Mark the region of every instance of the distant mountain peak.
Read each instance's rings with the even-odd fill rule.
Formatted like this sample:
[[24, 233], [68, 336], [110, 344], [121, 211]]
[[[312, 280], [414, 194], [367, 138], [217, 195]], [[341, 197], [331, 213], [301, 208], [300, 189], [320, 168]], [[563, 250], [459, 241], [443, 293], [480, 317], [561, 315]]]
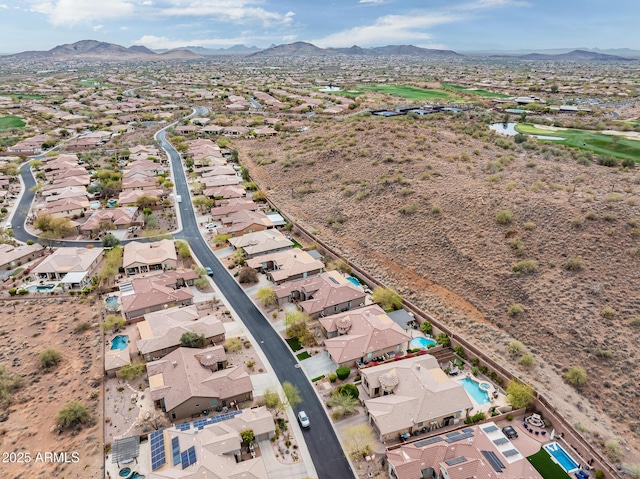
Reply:
[[16, 58], [43, 59], [63, 60], [74, 59], [80, 59], [110, 61], [147, 60], [166, 59], [167, 57], [175, 59], [181, 59], [200, 58], [191, 51], [172, 51], [170, 55], [160, 56], [146, 47], [141, 45], [134, 45], [128, 48], [115, 44], [93, 40], [81, 40], [71, 44], [59, 45], [47, 51], [34, 51], [18, 53], [10, 56]]
[[364, 48], [354, 45], [348, 48], [328, 48], [324, 49], [307, 42], [300, 41], [288, 44], [273, 45], [267, 49], [254, 53], [251, 57], [274, 56], [313, 56], [344, 55], [367, 55], [371, 56], [376, 55], [382, 56], [389, 55], [408, 55], [426, 57], [454, 57], [461, 56], [460, 54], [450, 50], [444, 50], [430, 49], [419, 47], [412, 45], [390, 45], [382, 47]]

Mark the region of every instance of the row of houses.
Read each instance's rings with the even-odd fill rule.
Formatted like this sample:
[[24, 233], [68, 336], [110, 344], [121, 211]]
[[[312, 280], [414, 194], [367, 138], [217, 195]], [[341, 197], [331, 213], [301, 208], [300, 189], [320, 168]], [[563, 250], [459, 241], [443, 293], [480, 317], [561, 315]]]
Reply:
[[[160, 153], [155, 147], [139, 145], [131, 148], [127, 163], [123, 165], [121, 189], [117, 202], [110, 203], [109, 208], [100, 208], [100, 203], [94, 199], [94, 195], [90, 195], [87, 188], [95, 183], [90, 174], [75, 154], [66, 154], [45, 158], [42, 168], [44, 183], [40, 191], [41, 201], [34, 206], [32, 216], [49, 215], [54, 218], [69, 218], [72, 226], [76, 227], [79, 233], [90, 236], [96, 234], [108, 223], [112, 229], [121, 230], [143, 226], [143, 220], [136, 204], [141, 197], [147, 197], [156, 203], [167, 197], [168, 191], [159, 186], [158, 175], [166, 174], [166, 166], [156, 161]], [[155, 162], [148, 158], [156, 158]]]

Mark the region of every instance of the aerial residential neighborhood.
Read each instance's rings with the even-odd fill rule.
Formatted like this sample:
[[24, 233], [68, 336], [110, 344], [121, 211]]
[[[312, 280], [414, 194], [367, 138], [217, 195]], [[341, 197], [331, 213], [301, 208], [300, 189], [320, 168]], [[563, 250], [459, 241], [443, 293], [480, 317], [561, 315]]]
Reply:
[[[0, 428], [3, 477], [166, 479], [457, 479], [640, 479], [637, 348], [640, 199], [640, 46], [634, 37], [637, 6], [621, 5], [615, 21], [610, 9], [588, 2], [577, 11], [545, 1], [393, 2], [364, 0], [324, 6], [273, 2], [116, 2], [104, 6], [51, 1], [26, 8], [10, 0], [1, 5], [4, 46], [0, 54]], [[99, 39], [69, 42], [68, 38], [91, 34]]]

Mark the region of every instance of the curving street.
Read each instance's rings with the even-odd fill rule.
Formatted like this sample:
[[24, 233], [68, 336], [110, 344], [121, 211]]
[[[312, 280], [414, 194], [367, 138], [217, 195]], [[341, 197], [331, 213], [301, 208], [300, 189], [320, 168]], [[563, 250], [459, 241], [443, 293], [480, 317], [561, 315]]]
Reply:
[[[189, 244], [193, 254], [203, 266], [210, 266], [214, 272], [214, 281], [219, 290], [242, 320], [255, 339], [260, 342], [260, 346], [281, 383], [287, 380], [297, 387], [303, 402], [296, 410], [304, 409], [311, 420], [311, 427], [303, 430], [303, 435], [319, 478], [332, 478], [341, 479], [355, 476], [343, 451], [330, 421], [311, 384], [303, 372], [292, 352], [258, 309], [215, 256], [202, 236], [198, 226], [191, 201], [186, 178], [179, 154], [165, 138], [166, 127], [158, 132], [155, 136], [170, 157], [176, 194], [183, 198], [177, 205], [182, 228], [174, 234], [174, 238], [186, 240]], [[25, 230], [24, 225], [35, 195], [30, 190], [36, 183], [27, 162], [21, 168], [24, 190], [12, 219], [15, 238], [24, 242], [28, 240], [38, 241], [38, 237], [31, 234]], [[52, 246], [84, 246], [88, 244], [99, 245], [99, 241], [62, 241], [53, 241]], [[192, 115], [205, 114], [207, 109], [196, 107]]]
[[299, 366], [292, 352], [245, 293], [215, 256], [201, 235], [191, 203], [186, 179], [179, 155], [166, 139], [164, 129], [155, 135], [170, 156], [176, 192], [184, 198], [180, 204], [182, 228], [174, 237], [188, 241], [192, 251], [202, 265], [211, 267], [214, 272], [214, 282], [256, 340], [260, 341], [260, 346], [281, 383], [288, 380], [298, 388], [303, 401], [298, 410], [303, 408], [311, 419], [311, 427], [303, 430], [303, 435], [320, 479], [329, 478], [344, 479], [355, 476], [344, 454], [334, 430], [312, 386]]

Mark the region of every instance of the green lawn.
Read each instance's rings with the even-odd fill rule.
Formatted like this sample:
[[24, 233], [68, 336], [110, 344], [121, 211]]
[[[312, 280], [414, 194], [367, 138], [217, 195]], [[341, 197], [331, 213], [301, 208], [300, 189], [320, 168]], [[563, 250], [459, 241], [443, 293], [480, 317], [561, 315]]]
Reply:
[[516, 130], [522, 133], [561, 137], [565, 138], [565, 140], [548, 140], [557, 143], [589, 151], [596, 154], [601, 154], [622, 159], [630, 158], [637, 162], [640, 162], [640, 141], [627, 139], [619, 136], [611, 135], [607, 135], [587, 130], [571, 129], [555, 131], [545, 130], [539, 129], [531, 124], [525, 123], [520, 123], [516, 125]]
[[464, 86], [457, 85], [445, 83], [441, 83], [442, 87], [446, 89], [451, 89], [459, 91], [478, 95], [486, 97], [505, 98], [509, 97], [509, 95], [493, 92], [481, 89], [471, 89]]
[[299, 343], [298, 338], [288, 338], [290, 339], [286, 339], [286, 341], [294, 352], [298, 351], [302, 349], [302, 345]]
[[0, 131], [24, 127], [27, 124], [20, 117], [16, 116], [6, 116], [4, 117], [0, 117]]
[[296, 355], [296, 356], [299, 360], [303, 360], [311, 357], [311, 356], [308, 352], [304, 351], [303, 352]]
[[0, 93], [0, 96], [9, 96], [13, 98], [14, 100], [25, 99], [43, 99], [46, 97], [43, 95], [36, 94], [14, 93]]
[[366, 91], [375, 91], [411, 100], [430, 100], [437, 99], [454, 100], [453, 96], [447, 92], [435, 90], [428, 90], [402, 85], [362, 85], [359, 89]]
[[564, 469], [553, 461], [548, 453], [542, 448], [537, 453], [527, 458], [528, 460], [544, 479], [570, 479], [570, 477], [564, 470]]

